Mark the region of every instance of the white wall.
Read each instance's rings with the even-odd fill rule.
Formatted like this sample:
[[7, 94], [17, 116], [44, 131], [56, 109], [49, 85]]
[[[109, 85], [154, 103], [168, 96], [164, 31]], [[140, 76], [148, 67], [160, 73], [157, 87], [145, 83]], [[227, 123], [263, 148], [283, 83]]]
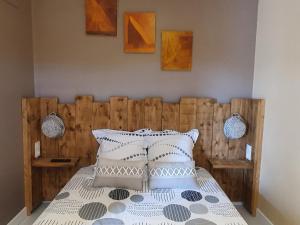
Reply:
[[264, 97], [266, 100], [266, 111], [262, 163], [260, 191], [261, 192], [260, 207], [263, 212], [273, 221], [275, 225], [300, 225], [300, 219], [300, 137], [300, 26], [300, 0], [260, 0], [259, 4], [256, 55], [253, 95], [255, 97]]

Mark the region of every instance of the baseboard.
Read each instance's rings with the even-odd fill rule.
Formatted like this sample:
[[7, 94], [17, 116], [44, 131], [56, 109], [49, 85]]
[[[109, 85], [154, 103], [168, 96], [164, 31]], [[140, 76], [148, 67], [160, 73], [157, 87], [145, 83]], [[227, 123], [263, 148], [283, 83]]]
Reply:
[[261, 216], [265, 221], [266, 223], [270, 225], [274, 225], [268, 217], [259, 209], [257, 209], [257, 214]]
[[27, 215], [27, 210], [25, 206], [9, 223], [6, 225], [19, 225], [26, 219]]

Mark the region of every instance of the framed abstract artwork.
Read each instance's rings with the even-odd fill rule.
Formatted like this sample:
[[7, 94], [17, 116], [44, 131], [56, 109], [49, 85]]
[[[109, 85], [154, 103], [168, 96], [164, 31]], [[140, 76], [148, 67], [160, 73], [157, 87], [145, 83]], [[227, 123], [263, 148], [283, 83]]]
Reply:
[[85, 5], [86, 3], [86, 32], [89, 34], [100, 34], [105, 35], [116, 36], [117, 34], [117, 16], [118, 0], [86, 0]]
[[162, 35], [161, 66], [162, 70], [176, 70], [180, 71], [183, 70], [187, 71], [191, 71], [192, 67], [193, 40], [193, 32], [185, 31], [187, 32], [177, 31], [162, 31]]
[[124, 16], [124, 52], [129, 53], [151, 53], [155, 52], [156, 30], [156, 17], [155, 13], [149, 12], [126, 12]]

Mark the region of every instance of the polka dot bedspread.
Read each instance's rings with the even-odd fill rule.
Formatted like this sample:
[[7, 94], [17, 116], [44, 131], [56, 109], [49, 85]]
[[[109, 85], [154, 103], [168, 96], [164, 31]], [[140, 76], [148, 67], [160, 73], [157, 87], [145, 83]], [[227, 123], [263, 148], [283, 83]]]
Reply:
[[181, 224], [186, 225], [247, 225], [228, 198], [224, 193], [217, 183], [207, 171], [201, 168], [197, 169], [197, 178], [199, 185], [198, 189], [183, 190], [181, 189], [161, 189], [149, 190], [147, 181], [145, 181], [143, 191], [138, 191], [116, 188], [96, 188], [92, 187], [92, 181], [91, 177], [93, 173], [93, 167], [88, 167], [80, 169], [61, 191], [37, 220], [33, 225], [177, 225]]

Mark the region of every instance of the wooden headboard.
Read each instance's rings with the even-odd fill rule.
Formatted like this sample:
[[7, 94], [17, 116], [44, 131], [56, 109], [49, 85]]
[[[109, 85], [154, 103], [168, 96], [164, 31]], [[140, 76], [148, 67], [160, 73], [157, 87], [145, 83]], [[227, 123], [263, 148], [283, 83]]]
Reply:
[[[244, 159], [246, 144], [253, 145], [252, 157], [254, 161], [254, 169], [249, 171], [231, 170], [218, 171], [215, 176], [219, 183], [232, 201], [243, 201], [248, 209], [255, 215], [257, 202], [260, 161], [264, 114], [264, 100], [252, 99], [233, 99], [229, 104], [222, 104], [211, 98], [185, 97], [181, 98], [179, 103], [164, 103], [160, 97], [153, 97], [140, 100], [135, 100], [124, 97], [112, 97], [106, 102], [95, 102], [92, 96], [80, 96], [76, 98], [75, 104], [65, 104], [59, 103], [58, 98], [24, 98], [22, 102], [25, 185], [25, 203], [29, 213], [43, 201], [52, 200], [59, 191], [79, 168], [94, 163], [98, 146], [91, 134], [91, 129], [106, 128], [131, 131], [146, 127], [155, 130], [171, 129], [185, 131], [196, 127], [200, 132], [200, 137], [194, 150], [194, 157], [197, 165], [209, 169], [208, 159], [214, 158], [219, 159]], [[36, 141], [41, 141], [41, 157], [80, 157], [80, 164], [74, 169], [37, 168], [31, 165], [34, 158], [34, 145]], [[245, 118], [248, 124], [248, 131], [246, 136], [238, 140], [227, 140], [223, 133], [224, 120], [234, 113], [239, 113]], [[66, 131], [63, 137], [58, 139], [48, 139], [40, 131], [41, 120], [51, 112], [57, 112], [63, 119], [66, 127]]]

